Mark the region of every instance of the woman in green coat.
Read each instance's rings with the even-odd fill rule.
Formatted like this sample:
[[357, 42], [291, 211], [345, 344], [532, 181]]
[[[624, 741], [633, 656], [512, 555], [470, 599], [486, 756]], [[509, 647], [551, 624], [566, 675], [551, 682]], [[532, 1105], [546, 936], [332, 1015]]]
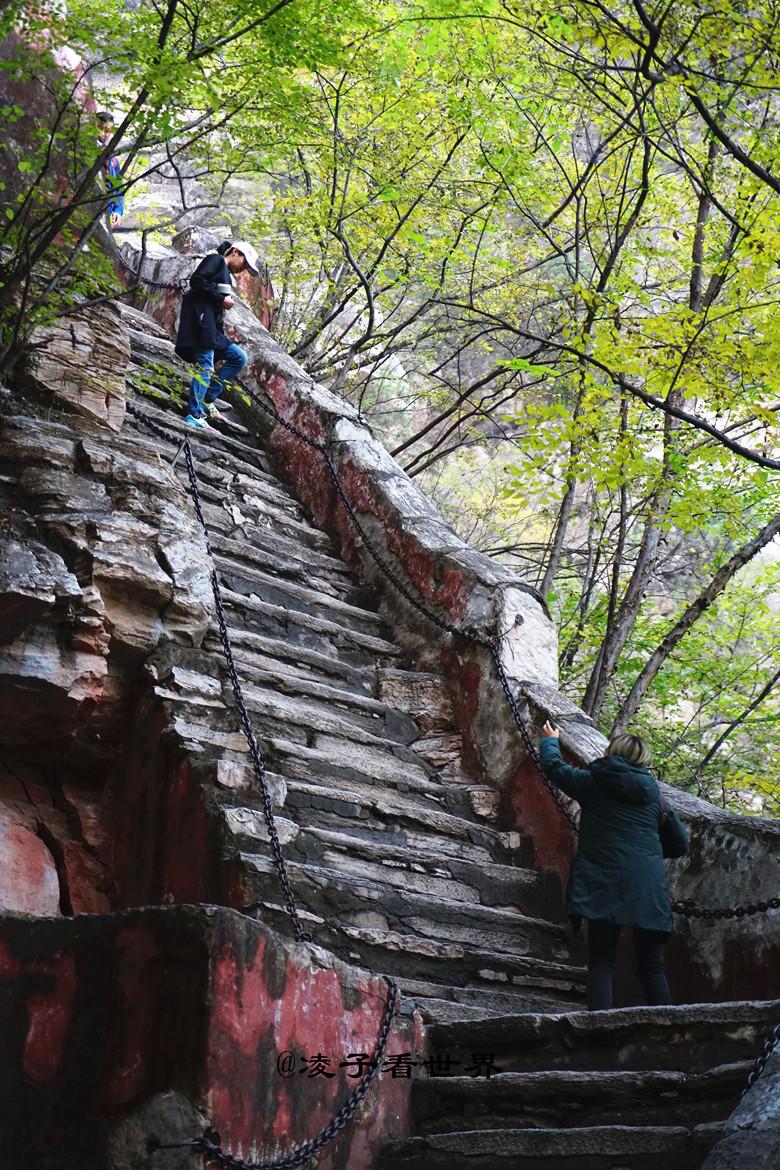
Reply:
[[[672, 916], [659, 831], [661, 800], [659, 786], [649, 770], [650, 757], [640, 737], [621, 734], [609, 742], [606, 756], [581, 769], [566, 764], [561, 757], [558, 731], [547, 721], [540, 747], [542, 767], [546, 777], [581, 806], [579, 839], [567, 890], [567, 907], [571, 916], [588, 920], [588, 1009], [605, 1010], [612, 1005], [612, 979], [618, 942], [623, 926], [633, 926], [639, 974], [650, 1004], [669, 1004], [670, 995], [663, 964], [663, 948], [672, 930]], [[668, 812], [682, 845], [687, 848], [688, 834], [671, 808]]]

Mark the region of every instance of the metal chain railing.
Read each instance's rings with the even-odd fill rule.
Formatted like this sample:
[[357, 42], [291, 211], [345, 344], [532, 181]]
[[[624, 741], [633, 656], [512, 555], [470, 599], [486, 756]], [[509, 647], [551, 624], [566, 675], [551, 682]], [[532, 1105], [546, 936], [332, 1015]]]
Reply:
[[293, 1170], [307, 1162], [321, 1151], [353, 1118], [355, 1113], [377, 1076], [386, 1050], [393, 1018], [399, 999], [398, 986], [385, 976], [388, 992], [374, 1052], [359, 1083], [333, 1118], [314, 1139], [293, 1148], [286, 1154], [274, 1159], [259, 1162], [244, 1159], [224, 1150], [217, 1135], [209, 1130], [202, 1136], [184, 1142], [159, 1144], [157, 1150], [188, 1149], [203, 1154], [207, 1165], [211, 1163], [236, 1170]]
[[342, 485], [332, 457], [326, 446], [308, 436], [292, 423], [281, 416], [271, 404], [265, 401], [244, 383], [238, 382], [240, 389], [260, 408], [270, 415], [292, 435], [320, 454], [324, 460], [335, 490], [362, 542], [375, 564], [394, 587], [418, 612], [444, 632], [488, 650], [494, 664], [514, 720], [527, 752], [537, 768], [544, 785], [562, 814], [576, 833], [578, 822], [563, 794], [547, 777], [542, 768], [539, 754], [521, 714], [502, 663], [500, 653], [500, 641], [497, 637], [489, 638], [473, 634], [437, 614], [415, 595], [377, 549], [368, 535]]
[[748, 1076], [746, 1084], [742, 1092], [742, 1098], [755, 1083], [761, 1075], [772, 1054], [780, 1045], [780, 1024], [776, 1024], [764, 1039], [761, 1050]]
[[707, 920], [740, 919], [757, 914], [780, 908], [780, 897], [773, 897], [766, 900], [735, 907], [703, 908], [698, 906], [693, 899], [678, 900], [672, 903], [672, 910], [679, 915], [686, 917]]
[[[184, 452], [191, 492], [196, 514], [204, 533], [207, 550], [212, 567], [210, 578], [215, 604], [220, 637], [243, 731], [250, 751], [255, 779], [262, 798], [264, 814], [275, 865], [277, 870], [287, 909], [293, 922], [296, 938], [300, 941], [311, 941], [311, 936], [303, 927], [293, 893], [275, 824], [264, 759], [260, 751], [243, 695], [243, 691], [237, 671], [225, 616], [223, 599], [210, 541], [208, 529], [202, 508], [196, 471], [189, 439], [185, 436], [181, 443]], [[128, 401], [127, 410], [151, 431], [167, 441], [177, 442], [177, 438]]]

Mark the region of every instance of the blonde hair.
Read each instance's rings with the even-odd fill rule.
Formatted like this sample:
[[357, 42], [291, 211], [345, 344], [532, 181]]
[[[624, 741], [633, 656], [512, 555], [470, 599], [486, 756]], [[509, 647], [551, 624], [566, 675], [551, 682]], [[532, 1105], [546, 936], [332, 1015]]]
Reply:
[[643, 767], [648, 767], [652, 761], [649, 751], [640, 737], [629, 733], [624, 733], [616, 736], [609, 741], [606, 756], [620, 756], [628, 762]]

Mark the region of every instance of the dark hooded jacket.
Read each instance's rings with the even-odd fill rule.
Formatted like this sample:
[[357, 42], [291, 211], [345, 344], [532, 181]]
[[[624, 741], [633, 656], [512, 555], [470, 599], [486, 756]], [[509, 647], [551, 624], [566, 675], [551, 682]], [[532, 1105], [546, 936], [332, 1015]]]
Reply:
[[176, 341], [175, 351], [184, 361], [192, 361], [198, 353], [208, 350], [221, 350], [229, 344], [229, 340], [223, 332], [224, 316], [224, 300], [233, 286], [225, 257], [215, 252], [205, 257], [190, 278], [190, 288], [183, 298]]
[[[618, 924], [668, 932], [673, 928], [664, 861], [659, 835], [660, 789], [650, 772], [615, 755], [595, 760], [587, 769], [564, 764], [557, 737], [544, 737], [540, 745], [542, 767], [547, 778], [581, 805], [581, 817], [578, 847], [572, 866], [567, 892], [568, 913], [593, 920], [602, 919]], [[675, 813], [669, 809], [680, 834], [687, 840], [687, 834]]]

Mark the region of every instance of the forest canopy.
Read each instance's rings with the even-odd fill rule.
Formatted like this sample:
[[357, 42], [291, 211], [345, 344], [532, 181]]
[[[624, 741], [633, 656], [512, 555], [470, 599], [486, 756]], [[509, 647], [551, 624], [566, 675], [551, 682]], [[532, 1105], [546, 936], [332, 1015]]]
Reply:
[[[780, 708], [779, 422], [780, 369], [780, 4], [541, 2], [432, 0], [428, 3], [307, 0], [127, 3], [77, 0], [65, 6], [6, 5], [3, 31], [25, 47], [1, 68], [36, 70], [36, 59], [66, 43], [87, 61], [94, 92], [119, 115], [110, 150], [120, 149], [129, 197], [158, 169], [178, 180], [185, 212], [224, 208], [262, 245], [276, 286], [276, 337], [313, 375], [355, 403], [380, 437], [464, 536], [538, 588], [559, 627], [561, 684], [607, 734], [630, 725], [647, 737], [663, 778], [732, 808], [779, 814]], [[81, 248], [101, 213], [93, 130], [72, 84], [62, 84], [57, 125], [40, 123], [34, 154], [20, 161], [0, 232], [4, 359], [11, 364], [34, 315], [59, 312], [60, 298], [105, 294], [111, 274], [83, 264]], [[71, 144], [68, 204], [53, 197], [52, 154]], [[178, 223], [152, 218], [146, 228], [166, 238]], [[6, 120], [25, 115], [7, 102]]]

